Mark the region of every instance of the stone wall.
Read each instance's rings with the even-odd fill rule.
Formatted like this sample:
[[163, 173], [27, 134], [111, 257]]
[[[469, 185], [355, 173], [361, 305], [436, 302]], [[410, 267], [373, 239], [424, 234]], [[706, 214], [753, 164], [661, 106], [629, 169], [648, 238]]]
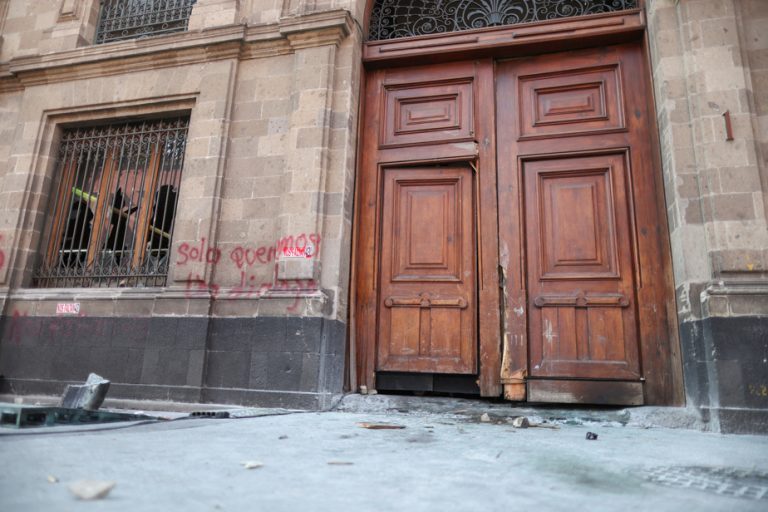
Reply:
[[[0, 51], [0, 247], [0, 299], [3, 305], [3, 328], [0, 343], [0, 384], [6, 391], [58, 393], [66, 383], [83, 379], [94, 370], [114, 381], [112, 394], [119, 396], [324, 407], [343, 384], [361, 34], [344, 1], [320, 6], [312, 2], [260, 0], [197, 0], [185, 32], [93, 46], [99, 4], [95, 0], [2, 1], [2, 44]], [[32, 278], [45, 235], [51, 197], [57, 182], [55, 158], [60, 127], [158, 114], [165, 112], [189, 112], [190, 124], [166, 288], [44, 289], [32, 287]], [[275, 249], [281, 245], [313, 246], [311, 258], [290, 258]], [[57, 303], [79, 303], [79, 317], [56, 316]]]
[[[701, 408], [714, 427], [725, 431], [768, 430], [768, 393], [762, 393], [768, 383], [768, 226], [766, 219], [765, 139], [768, 134], [765, 123], [765, 100], [768, 89], [764, 74], [768, 52], [768, 3], [758, 0], [654, 0], [647, 2], [650, 43], [678, 303], [686, 389], [689, 403]], [[731, 120], [733, 140], [728, 140], [727, 117]]]

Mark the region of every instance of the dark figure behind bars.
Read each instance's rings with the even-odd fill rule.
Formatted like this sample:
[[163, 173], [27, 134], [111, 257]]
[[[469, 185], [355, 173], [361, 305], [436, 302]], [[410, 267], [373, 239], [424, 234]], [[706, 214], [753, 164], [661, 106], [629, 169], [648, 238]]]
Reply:
[[148, 253], [151, 257], [162, 258], [166, 253], [170, 243], [170, 234], [173, 224], [177, 195], [172, 185], [163, 185], [158, 190], [153, 208], [153, 212], [150, 218], [150, 227], [148, 235], [149, 249]]
[[91, 210], [87, 201], [79, 198], [75, 198], [72, 203], [70, 208], [65, 235], [62, 242], [61, 259], [62, 264], [67, 267], [72, 267], [78, 264], [83, 265], [86, 261], [88, 245], [90, 240], [93, 219], [94, 215]]
[[136, 211], [139, 207], [135, 207], [127, 211], [123, 211], [124, 200], [121, 188], [118, 188], [113, 201], [109, 235], [106, 242], [105, 249], [110, 251], [114, 251], [114, 257], [115, 263], [119, 265], [125, 248], [125, 238], [128, 220], [130, 215]]

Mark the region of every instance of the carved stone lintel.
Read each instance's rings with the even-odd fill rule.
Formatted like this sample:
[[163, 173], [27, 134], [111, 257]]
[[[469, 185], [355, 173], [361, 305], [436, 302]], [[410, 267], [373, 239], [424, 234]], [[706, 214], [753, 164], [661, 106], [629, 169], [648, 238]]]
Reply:
[[347, 12], [330, 11], [325, 13], [295, 18], [281, 18], [280, 23], [280, 33], [287, 38], [293, 49], [299, 49], [327, 45], [339, 45], [352, 31], [353, 21]]

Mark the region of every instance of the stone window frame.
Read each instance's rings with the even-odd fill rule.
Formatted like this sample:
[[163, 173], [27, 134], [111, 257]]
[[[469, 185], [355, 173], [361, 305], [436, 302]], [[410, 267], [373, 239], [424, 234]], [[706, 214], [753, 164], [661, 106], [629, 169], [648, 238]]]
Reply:
[[[190, 134], [196, 123], [195, 111], [199, 99], [197, 94], [185, 94], [170, 98], [149, 98], [141, 100], [129, 100], [109, 105], [82, 106], [45, 110], [39, 124], [38, 134], [34, 152], [31, 156], [31, 175], [34, 179], [23, 193], [23, 201], [28, 212], [19, 219], [20, 223], [14, 231], [19, 236], [23, 228], [26, 232], [25, 236], [19, 237], [16, 255], [6, 254], [5, 265], [0, 271], [0, 277], [11, 289], [26, 290], [34, 295], [43, 293], [49, 296], [57, 290], [65, 290], [71, 288], [40, 288], [33, 284], [34, 273], [45, 255], [46, 247], [44, 234], [48, 232], [54, 219], [47, 206], [54, 201], [58, 183], [56, 179], [58, 150], [63, 132], [67, 127], [107, 123], [111, 120], [119, 120], [154, 117], [188, 116]], [[172, 278], [170, 270], [164, 287], [111, 288], [79, 288], [83, 290], [143, 290], [162, 289], [170, 286]], [[181, 197], [188, 177], [182, 177], [178, 193]], [[12, 262], [20, 257], [19, 266]], [[18, 238], [8, 233], [8, 238]], [[190, 160], [186, 154], [184, 160]]]
[[[33, 285], [42, 288], [67, 286], [86, 287], [165, 286], [179, 189], [183, 173], [183, 167], [190, 114], [177, 115], [110, 119], [60, 128], [56, 169], [48, 203], [51, 209], [46, 226]], [[170, 185], [172, 192], [166, 195], [166, 204], [171, 198], [171, 206], [156, 204], [164, 185]], [[167, 152], [180, 142], [183, 154], [172, 154], [169, 160]], [[118, 245], [115, 236], [120, 230], [125, 233]], [[113, 204], [119, 196], [124, 199], [119, 209]], [[71, 216], [73, 210], [77, 216], [73, 228]], [[66, 236], [70, 230], [74, 231], [68, 242]], [[162, 215], [162, 219], [153, 219], [153, 215]]]

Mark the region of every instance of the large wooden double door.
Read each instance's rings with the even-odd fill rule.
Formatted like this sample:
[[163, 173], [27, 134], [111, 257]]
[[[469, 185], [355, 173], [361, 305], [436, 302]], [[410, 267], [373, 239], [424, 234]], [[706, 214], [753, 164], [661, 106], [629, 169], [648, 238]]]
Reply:
[[368, 75], [358, 191], [355, 298], [358, 382], [374, 389], [378, 379], [391, 374], [467, 375], [476, 380], [481, 395], [529, 401], [616, 404], [674, 403], [672, 336], [667, 312], [670, 303], [669, 262], [659, 171], [653, 140], [653, 110], [641, 43], [631, 43], [600, 48], [504, 60], [486, 59], [371, 71]]

